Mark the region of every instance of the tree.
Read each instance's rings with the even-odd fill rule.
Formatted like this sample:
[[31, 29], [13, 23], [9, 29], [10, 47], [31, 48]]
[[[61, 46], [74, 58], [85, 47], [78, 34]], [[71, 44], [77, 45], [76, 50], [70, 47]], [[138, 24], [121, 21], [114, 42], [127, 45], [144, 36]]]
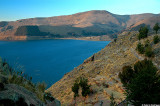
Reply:
[[74, 97], [79, 96], [78, 94], [79, 88], [80, 86], [82, 89], [82, 96], [86, 97], [89, 93], [90, 95], [91, 90], [90, 92], [90, 85], [88, 85], [88, 79], [83, 78], [85, 77], [79, 77], [81, 78], [77, 78], [75, 81], [74, 85], [72, 86], [72, 90], [74, 93]]
[[113, 95], [113, 93], [112, 93], [110, 98], [111, 102], [110, 101], [110, 106], [116, 106], [117, 105], [115, 101], [115, 99]]
[[[146, 60], [138, 61], [134, 66], [133, 77], [128, 76], [130, 79], [129, 83], [122, 82], [124, 86], [126, 92], [125, 93], [127, 101], [128, 101], [134, 105], [137, 106], [139, 106], [143, 104], [158, 104], [160, 103], [159, 99], [160, 95], [160, 75], [158, 74], [157, 73], [158, 69], [153, 65], [152, 61], [145, 59]], [[125, 70], [122, 70], [122, 74], [123, 72]]]
[[121, 81], [124, 85], [129, 83], [130, 80], [133, 76], [133, 70], [131, 66], [124, 66], [122, 70], [123, 70], [123, 71], [119, 73], [119, 77]]
[[82, 88], [82, 96], [86, 97], [89, 93], [90, 95], [90, 85], [88, 85], [88, 79], [86, 79], [82, 77], [80, 77], [80, 83], [79, 84]]
[[148, 30], [147, 26], [144, 27], [142, 27], [139, 29], [139, 33], [138, 38], [139, 40], [143, 38], [146, 38], [148, 35], [149, 28]]
[[155, 29], [156, 35], [157, 33], [160, 28], [158, 23], [156, 23], [153, 28], [154, 31]]
[[72, 85], [72, 90], [74, 93], [74, 97], [80, 96], [78, 94], [79, 88], [79, 84], [76, 80], [73, 86]]
[[153, 39], [155, 45], [156, 44], [160, 41], [160, 37], [159, 39], [158, 35], [155, 35]]
[[136, 49], [137, 49], [140, 54], [143, 54], [144, 52], [144, 47], [142, 43], [141, 45], [140, 41], [137, 45]]

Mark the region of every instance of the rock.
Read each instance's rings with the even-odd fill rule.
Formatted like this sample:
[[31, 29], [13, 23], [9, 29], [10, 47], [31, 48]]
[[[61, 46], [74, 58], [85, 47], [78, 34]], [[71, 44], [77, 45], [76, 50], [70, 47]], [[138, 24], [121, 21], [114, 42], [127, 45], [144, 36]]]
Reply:
[[45, 104], [37, 98], [35, 94], [29, 91], [23, 87], [19, 86], [15, 84], [6, 84], [5, 86], [5, 90], [1, 91], [0, 92], [0, 100], [8, 100], [8, 99], [13, 101], [15, 102], [19, 100], [19, 98], [24, 98], [24, 100], [28, 105], [32, 104], [36, 106], [38, 105], [39, 106], [44, 106]]

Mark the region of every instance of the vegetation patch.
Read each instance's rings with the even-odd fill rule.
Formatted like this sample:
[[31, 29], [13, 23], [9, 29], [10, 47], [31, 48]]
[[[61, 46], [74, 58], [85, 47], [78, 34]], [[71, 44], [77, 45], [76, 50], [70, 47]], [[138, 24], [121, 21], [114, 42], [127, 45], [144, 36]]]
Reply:
[[151, 60], [144, 59], [144, 60], [138, 62], [134, 64], [134, 66], [133, 70], [131, 66], [127, 66], [123, 67], [122, 72], [119, 73], [119, 77], [125, 89], [126, 100], [130, 102], [132, 104], [136, 106], [140, 106], [140, 105], [148, 103], [151, 104], [158, 104], [160, 103], [159, 100], [160, 94], [158, 93], [160, 90], [160, 75], [158, 74], [157, 73], [158, 69], [154, 66]]
[[[7, 84], [16, 84], [23, 87], [32, 92], [36, 94], [36, 95], [41, 101], [46, 102], [46, 99], [50, 98], [46, 96], [50, 94], [47, 94], [49, 93], [45, 94], [46, 85], [45, 82], [40, 83], [40, 82], [36, 84], [32, 83], [32, 77], [30, 77], [26, 74], [25, 74], [21, 71], [17, 71], [15, 70], [10, 66], [9, 65], [5, 60], [2, 60], [1, 56], [0, 58], [0, 66], [1, 74], [5, 76], [6, 76], [7, 80], [6, 82], [5, 80], [5, 82], [1, 80], [0, 85], [0, 91], [4, 89], [4, 85]], [[51, 98], [51, 95], [50, 96]]]

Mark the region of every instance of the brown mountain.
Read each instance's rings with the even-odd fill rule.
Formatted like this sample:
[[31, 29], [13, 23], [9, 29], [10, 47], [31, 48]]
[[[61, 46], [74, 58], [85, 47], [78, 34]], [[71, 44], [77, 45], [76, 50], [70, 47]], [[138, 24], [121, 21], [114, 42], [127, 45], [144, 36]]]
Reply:
[[135, 30], [139, 29], [139, 27], [147, 25], [145, 26], [147, 26], [151, 29], [153, 29], [153, 28], [155, 24], [156, 23], [160, 23], [160, 15], [152, 17], [151, 17], [140, 21], [131, 26], [130, 27], [131, 30]]
[[[25, 37], [27, 33], [33, 33], [31, 32], [27, 32], [25, 31], [30, 31], [30, 29], [26, 30], [20, 30], [19, 32], [19, 27], [24, 26], [28, 28], [30, 27], [27, 26], [38, 26], [39, 30], [41, 31], [43, 36], [52, 37], [64, 37], [62, 38], [71, 37], [91, 36], [94, 36], [107, 35], [111, 38], [115, 37], [116, 34], [121, 31], [132, 25], [145, 19], [146, 19], [150, 18], [158, 15], [154, 14], [147, 13], [147, 14], [127, 15], [119, 15], [113, 14], [107, 11], [101, 10], [94, 10], [92, 11], [84, 12], [71, 15], [64, 16], [60, 16], [45, 18], [35, 18], [25, 19], [9, 22], [0, 22], [0, 39], [9, 37], [7, 38], [9, 39], [15, 37], [18, 35], [20, 37], [24, 36]], [[40, 34], [36, 34], [32, 36], [38, 36], [42, 34]]]

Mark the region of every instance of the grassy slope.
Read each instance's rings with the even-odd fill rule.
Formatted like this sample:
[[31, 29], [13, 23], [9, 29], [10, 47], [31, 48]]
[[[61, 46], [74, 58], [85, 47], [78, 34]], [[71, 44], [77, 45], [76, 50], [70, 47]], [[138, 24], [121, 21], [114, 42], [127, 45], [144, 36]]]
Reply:
[[[118, 37], [117, 42], [112, 41], [112, 42], [99, 52], [95, 54], [94, 55], [94, 61], [91, 61], [91, 57], [84, 61], [84, 63], [80, 65], [76, 68], [70, 72], [64, 75], [64, 77], [49, 88], [48, 91], [51, 91], [54, 96], [55, 97], [59, 100], [60, 100], [63, 105], [66, 104], [71, 104], [73, 101], [73, 93], [71, 90], [71, 86], [72, 88], [75, 79], [81, 76], [84, 76], [89, 79], [89, 83], [93, 86], [91, 87], [94, 92], [93, 94], [89, 95], [89, 96], [85, 101], [79, 97], [79, 101], [77, 101], [79, 105], [86, 104], [91, 105], [89, 104], [94, 104], [100, 102], [102, 99], [105, 103], [105, 101], [108, 101], [111, 94], [113, 92], [116, 98], [117, 102], [119, 102], [124, 99], [123, 92], [122, 84], [121, 84], [119, 79], [118, 78], [118, 74], [121, 70], [123, 66], [128, 65], [134, 64], [136, 61], [144, 59], [144, 55], [139, 55], [135, 50], [137, 43], [138, 43], [137, 36], [137, 32], [128, 33], [127, 31], [127, 33], [123, 33]], [[160, 48], [159, 43], [155, 45], [153, 43], [153, 36], [149, 36], [148, 38], [153, 46], [155, 53], [155, 58], [152, 59], [155, 65], [160, 66]], [[105, 84], [109, 84], [109, 88], [108, 88], [104, 86]], [[140, 42], [144, 42], [146, 39], [142, 40]]]

